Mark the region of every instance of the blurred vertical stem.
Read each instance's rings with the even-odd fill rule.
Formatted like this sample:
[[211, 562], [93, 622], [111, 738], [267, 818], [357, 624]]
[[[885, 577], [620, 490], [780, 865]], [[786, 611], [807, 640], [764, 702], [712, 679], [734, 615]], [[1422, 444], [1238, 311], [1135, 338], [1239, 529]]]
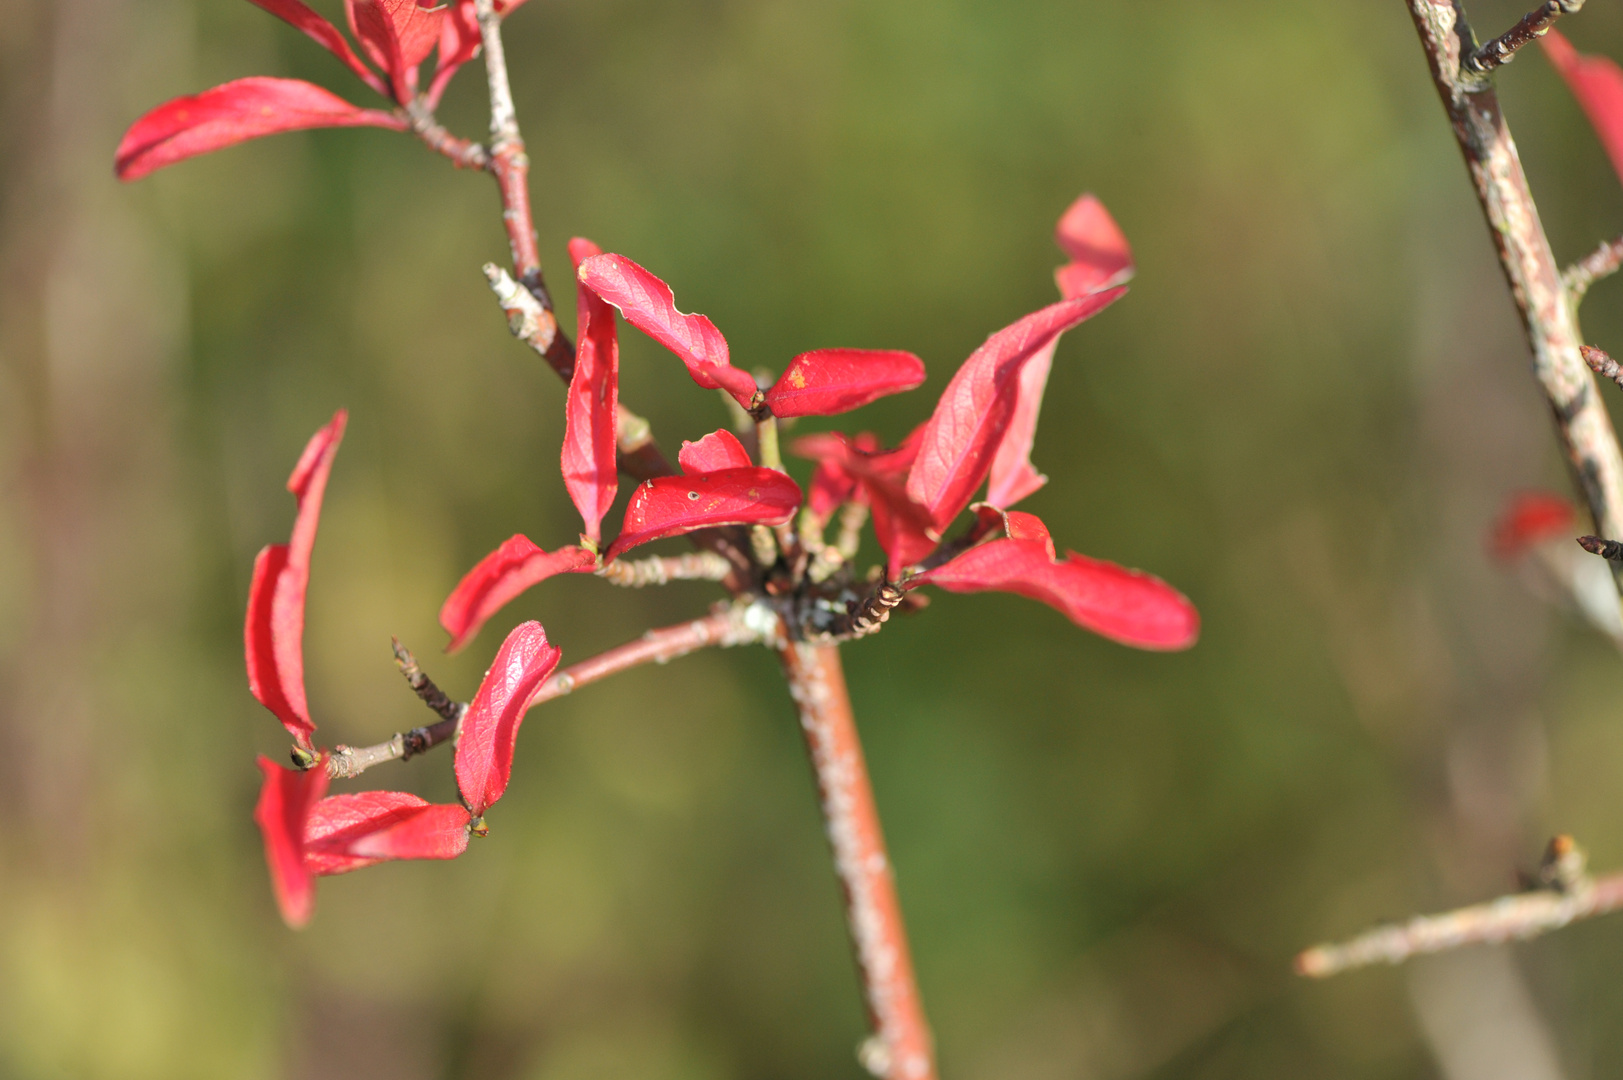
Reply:
[[780, 652], [790, 691], [796, 704], [819, 790], [826, 829], [846, 904], [847, 919], [874, 1037], [862, 1047], [863, 1064], [874, 1074], [890, 1080], [934, 1080], [936, 1075], [932, 1040], [914, 977], [905, 926], [837, 647], [790, 642]]
[[1551, 407], [1561, 444], [1600, 536], [1623, 540], [1623, 459], [1611, 421], [1597, 392], [1593, 376], [1580, 355], [1574, 304], [1555, 262], [1513, 140], [1502, 115], [1491, 78], [1461, 66], [1476, 53], [1476, 42], [1458, 0], [1406, 0], [1428, 60], [1431, 73], [1463, 155], [1532, 351], [1534, 372]]

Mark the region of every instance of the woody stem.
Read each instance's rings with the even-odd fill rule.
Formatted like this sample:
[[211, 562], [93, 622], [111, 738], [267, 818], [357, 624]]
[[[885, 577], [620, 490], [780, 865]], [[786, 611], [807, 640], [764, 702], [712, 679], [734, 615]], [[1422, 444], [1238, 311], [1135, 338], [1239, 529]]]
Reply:
[[884, 1080], [934, 1080], [936, 1074], [932, 1039], [915, 980], [904, 921], [857, 730], [837, 646], [788, 643], [779, 652], [799, 717], [817, 782], [826, 829], [845, 902], [848, 924], [873, 1034], [861, 1051], [864, 1066]]

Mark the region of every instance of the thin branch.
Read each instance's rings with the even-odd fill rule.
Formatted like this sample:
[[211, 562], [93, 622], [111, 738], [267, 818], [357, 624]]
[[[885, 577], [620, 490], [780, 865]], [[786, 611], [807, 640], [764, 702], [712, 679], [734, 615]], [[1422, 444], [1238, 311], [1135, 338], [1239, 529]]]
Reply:
[[489, 152], [483, 145], [454, 135], [438, 123], [430, 106], [422, 97], [413, 100], [404, 110], [410, 129], [431, 149], [447, 158], [457, 167], [484, 171], [489, 169], [491, 162]]
[[568, 382], [573, 372], [573, 348], [568, 349], [568, 364], [559, 368], [553, 356], [559, 335], [559, 328], [553, 312], [545, 307], [529, 290], [519, 285], [507, 271], [493, 263], [485, 263], [482, 269], [493, 292], [507, 317], [510, 332], [557, 368], [559, 375]]
[[888, 620], [893, 610], [906, 600], [907, 594], [903, 588], [882, 578], [866, 596], [848, 602], [844, 613], [836, 616], [807, 637], [819, 641], [834, 641], [861, 638], [878, 632]]
[[1469, 72], [1484, 76], [1501, 65], [1510, 63], [1520, 49], [1545, 33], [1561, 15], [1577, 13], [1585, 0], [1549, 0], [1525, 16], [1507, 32], [1478, 49], [1462, 65]]
[[1584, 873], [1583, 854], [1567, 836], [1553, 838], [1538, 876], [1529, 883], [1538, 887], [1483, 903], [1440, 914], [1416, 917], [1402, 924], [1379, 927], [1342, 944], [1316, 946], [1296, 956], [1295, 969], [1301, 975], [1320, 979], [1351, 969], [1381, 963], [1398, 964], [1414, 956], [1466, 946], [1529, 939], [1560, 928], [1572, 922], [1601, 915], [1623, 908], [1623, 872], [1593, 880]]
[[1621, 365], [1602, 350], [1591, 346], [1582, 345], [1579, 351], [1586, 364], [1596, 375], [1614, 382], [1623, 388], [1623, 365]]
[[328, 755], [326, 767], [329, 778], [342, 779], [357, 776], [372, 766], [395, 760], [407, 760], [454, 738], [467, 705], [452, 700], [422, 671], [413, 655], [396, 639], [392, 639], [396, 664], [412, 689], [442, 719], [437, 723], [396, 734], [382, 743], [360, 748], [339, 745]]
[[1589, 370], [1578, 352], [1579, 341], [1571, 300], [1558, 271], [1512, 139], [1489, 80], [1461, 70], [1461, 50], [1473, 40], [1456, 0], [1406, 0], [1428, 59], [1431, 73], [1463, 154], [1533, 354], [1534, 371], [1549, 404], [1564, 451], [1600, 536], [1623, 540], [1623, 453]]
[[1582, 300], [1593, 283], [1614, 273], [1623, 265], [1623, 236], [1600, 243], [1596, 250], [1568, 268], [1563, 274], [1562, 279], [1574, 305]]
[[712, 551], [700, 551], [673, 557], [654, 557], [638, 560], [617, 559], [603, 567], [598, 574], [611, 584], [624, 587], [639, 588], [681, 580], [724, 581], [732, 572], [733, 566], [727, 559]]
[[849, 927], [873, 1034], [860, 1051], [863, 1065], [884, 1080], [935, 1080], [933, 1042], [914, 977], [904, 921], [839, 657], [838, 646], [796, 643], [782, 646], [780, 655], [800, 720], [820, 794], [825, 826], [845, 900]]
[[714, 647], [724, 648], [757, 643], [778, 646], [782, 639], [781, 623], [775, 612], [759, 602], [741, 600], [719, 605], [706, 617], [677, 625], [648, 631], [640, 638], [563, 669], [542, 683], [530, 700], [528, 709], [568, 694], [581, 687], [626, 670], [648, 663], [663, 664], [703, 648]]
[[1599, 537], [1586, 535], [1577, 538], [1577, 543], [1586, 551], [1614, 563], [1623, 562], [1623, 543], [1603, 539]]
[[466, 709], [466, 705], [453, 701], [422, 671], [413, 654], [401, 644], [397, 638], [391, 638], [392, 646], [397, 667], [411, 688], [426, 705], [445, 720], [455, 723], [459, 722]]

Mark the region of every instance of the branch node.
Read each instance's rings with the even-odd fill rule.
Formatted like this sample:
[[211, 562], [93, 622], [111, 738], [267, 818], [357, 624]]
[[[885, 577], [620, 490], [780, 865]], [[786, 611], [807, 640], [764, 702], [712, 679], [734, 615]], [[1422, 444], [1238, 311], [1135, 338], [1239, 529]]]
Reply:
[[[411, 688], [426, 705], [445, 720], [454, 723], [459, 722], [467, 706], [450, 699], [421, 669], [414, 655], [395, 638], [390, 638], [397, 666]], [[424, 746], [410, 752], [420, 752], [428, 747]], [[427, 729], [414, 729], [413, 734]]]
[[1623, 265], [1623, 236], [1603, 242], [1593, 252], [1566, 269], [1562, 276], [1562, 281], [1569, 294], [1571, 303], [1575, 306], [1582, 300], [1593, 283], [1618, 271]]

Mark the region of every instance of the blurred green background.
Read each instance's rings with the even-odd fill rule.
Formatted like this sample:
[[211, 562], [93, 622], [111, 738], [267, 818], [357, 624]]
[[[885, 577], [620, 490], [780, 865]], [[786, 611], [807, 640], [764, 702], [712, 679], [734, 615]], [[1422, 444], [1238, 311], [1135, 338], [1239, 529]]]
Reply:
[[[1510, 490], [1567, 485], [1507, 295], [1403, 5], [1396, 0], [894, 2], [532, 0], [508, 21], [508, 44], [546, 263], [572, 326], [565, 240], [578, 233], [647, 264], [727, 333], [739, 364], [779, 367], [795, 352], [833, 344], [912, 349], [930, 365], [926, 388], [872, 407], [860, 422], [892, 438], [904, 434], [983, 336], [1053, 298], [1053, 220], [1082, 189], [1102, 196], [1133, 242], [1141, 271], [1127, 299], [1062, 343], [1034, 456], [1053, 483], [1028, 501], [1064, 546], [1152, 570], [1186, 590], [1205, 616], [1200, 646], [1175, 656], [1132, 653], [1013, 596], [948, 597], [845, 653], [945, 1073], [956, 1078], [1605, 1077], [1623, 1070], [1623, 920], [1597, 920], [1531, 944], [1305, 984], [1288, 973], [1296, 949], [1377, 921], [1501, 893], [1554, 829], [1575, 832], [1601, 869], [1623, 866], [1623, 666], [1604, 640], [1544, 608], [1485, 556], [1482, 535]], [[282, 135], [116, 185], [111, 152], [126, 124], [158, 101], [251, 73], [306, 77], [361, 102], [368, 94], [324, 51], [243, 0], [0, 0], [0, 1077], [465, 1078], [544, 1080], [856, 1077], [863, 1018], [800, 736], [772, 656], [762, 649], [700, 655], [591, 688], [531, 715], [492, 835], [454, 864], [390, 865], [321, 883], [314, 925], [293, 934], [276, 917], [253, 824], [254, 752], [283, 755], [286, 739], [245, 690], [239, 633], [252, 556], [290, 526], [285, 478], [305, 439], [340, 405], [352, 410], [315, 555], [307, 640], [310, 698], [326, 742], [367, 743], [426, 720], [389, 663], [396, 633], [454, 695], [468, 696], [500, 636], [495, 626], [461, 657], [438, 657], [437, 605], [465, 568], [515, 530], [550, 548], [579, 529], [558, 477], [562, 386], [507, 334], [478, 266], [506, 255], [492, 186], [386, 131]], [[1571, 260], [1623, 226], [1623, 191], [1578, 109], [1537, 54], [1499, 80], [1557, 254]], [[704, 610], [709, 585], [631, 594], [570, 577], [523, 597], [499, 621], [539, 617], [570, 660]], [[670, 449], [727, 422], [724, 410], [646, 337], [625, 333], [623, 391]], [[1596, 0], [1562, 25], [1581, 48], [1623, 57], [1623, 6]], [[443, 752], [364, 779], [445, 800], [454, 792]], [[1623, 285], [1599, 284], [1583, 312], [1590, 341], [1623, 347]], [[460, 133], [484, 130], [481, 72], [460, 75], [441, 114]], [[1470, 13], [1491, 34], [1523, 13], [1518, 3], [1480, 0]]]

